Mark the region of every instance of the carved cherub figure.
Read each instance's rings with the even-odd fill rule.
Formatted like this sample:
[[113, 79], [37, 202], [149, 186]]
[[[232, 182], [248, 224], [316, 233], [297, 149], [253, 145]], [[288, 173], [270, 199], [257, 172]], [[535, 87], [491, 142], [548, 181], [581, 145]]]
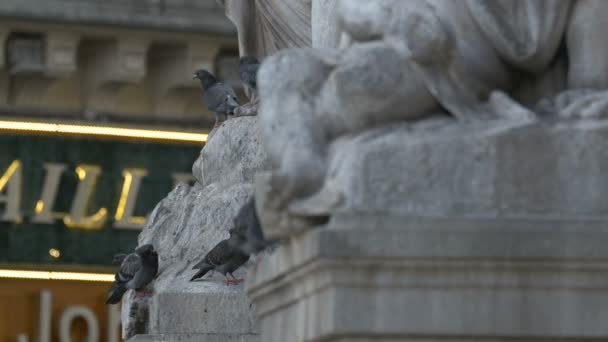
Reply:
[[342, 136], [382, 125], [411, 120], [420, 120], [439, 112], [452, 116], [457, 123], [498, 118], [533, 118], [537, 102], [545, 97], [544, 106], [563, 116], [597, 116], [605, 113], [608, 106], [608, 41], [601, 36], [608, 28], [608, 2], [600, 0], [469, 0], [465, 1], [437, 0], [404, 1], [400, 0], [339, 0], [336, 9], [337, 24], [343, 39], [340, 47], [333, 49], [286, 49], [266, 58], [258, 74], [258, 84], [261, 101], [259, 114], [264, 144], [274, 168], [268, 175], [259, 178], [257, 186], [257, 206], [264, 226], [291, 227], [311, 225], [310, 217], [326, 215], [339, 198], [328, 192], [320, 191], [327, 174], [327, 154], [332, 142]]

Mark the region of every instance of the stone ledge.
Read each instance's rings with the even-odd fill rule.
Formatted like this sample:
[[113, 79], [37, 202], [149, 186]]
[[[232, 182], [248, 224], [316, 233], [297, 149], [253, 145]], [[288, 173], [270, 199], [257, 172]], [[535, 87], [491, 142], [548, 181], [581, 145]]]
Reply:
[[51, 0], [43, 2], [14, 0], [5, 0], [0, 3], [0, 17], [12, 19], [27, 19], [101, 25], [117, 25], [129, 27], [157, 29], [203, 33], [211, 33], [229, 36], [237, 35], [233, 24], [223, 15], [223, 9], [215, 4], [214, 0], [174, 2], [170, 4], [161, 5], [159, 1], [147, 1], [147, 3], [135, 4], [131, 1], [107, 1], [103, 3], [89, 0], [70, 1], [60, 0]]
[[608, 133], [608, 119], [575, 120], [555, 119], [523, 120], [500, 120], [462, 124], [446, 119], [429, 119], [424, 122], [381, 127], [339, 139], [332, 144], [328, 158], [329, 166], [323, 190], [342, 200], [326, 208], [317, 208], [324, 198], [313, 196], [306, 205], [298, 204], [298, 212], [310, 211], [330, 215], [340, 211], [355, 213], [401, 215], [428, 217], [485, 217], [583, 220], [591, 218], [608, 219], [608, 203], [605, 199], [608, 181], [604, 174], [608, 166], [608, 157], [605, 138]]
[[260, 264], [258, 270], [249, 274], [248, 293], [254, 303], [260, 320], [263, 341], [336, 341], [369, 336], [369, 340], [422, 340], [436, 338], [447, 341], [491, 340], [506, 337], [518, 340], [553, 339], [608, 338], [608, 326], [601, 317], [608, 318], [608, 252], [602, 247], [608, 239], [608, 226], [604, 221], [570, 222], [531, 220], [448, 220], [359, 218], [355, 216], [352, 221], [332, 222], [327, 227], [314, 230], [294, 238]]

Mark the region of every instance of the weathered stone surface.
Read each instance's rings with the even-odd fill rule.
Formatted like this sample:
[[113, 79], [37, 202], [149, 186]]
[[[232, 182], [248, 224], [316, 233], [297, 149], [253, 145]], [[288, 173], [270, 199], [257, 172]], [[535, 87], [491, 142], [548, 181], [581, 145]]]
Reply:
[[318, 48], [337, 47], [340, 36], [338, 21], [337, 4], [337, 0], [313, 0], [311, 8], [311, 23], [312, 45], [313, 47]]
[[135, 292], [129, 289], [123, 296], [121, 308], [121, 321], [125, 323], [122, 326], [122, 337], [133, 336], [139, 334], [144, 334], [148, 331], [149, 325], [149, 308], [150, 296], [136, 296]]
[[[433, 217], [476, 217], [570, 219], [599, 218], [608, 220], [608, 202], [604, 199], [608, 191], [608, 179], [603, 175], [608, 168], [608, 153], [606, 147], [608, 132], [608, 120], [494, 121], [472, 124], [457, 124], [448, 119], [415, 124], [405, 124], [371, 130], [362, 134], [344, 137], [334, 143], [330, 152], [328, 176], [322, 192], [330, 193], [342, 201], [326, 209], [326, 214], [336, 211]], [[310, 206], [319, 206], [320, 197], [313, 197], [309, 202]]]
[[[233, 217], [253, 192], [251, 181], [255, 171], [265, 167], [260, 145], [257, 141], [257, 125], [254, 117], [231, 119], [217, 130], [201, 153], [201, 158], [194, 164], [193, 171], [199, 181], [193, 187], [181, 183], [159, 203], [149, 217], [147, 226], [140, 235], [139, 244], [152, 243], [159, 254], [159, 275], [153, 283], [154, 294], [147, 300], [148, 306], [145, 336], [141, 336], [134, 340], [157, 341], [197, 341], [211, 339], [221, 340], [256, 341], [257, 327], [251, 304], [243, 292], [243, 286], [227, 286], [221, 274], [208, 275], [199, 281], [189, 282], [195, 271], [191, 269], [210, 249], [227, 236]], [[245, 277], [245, 268], [234, 273], [238, 277]], [[126, 299], [123, 303], [128, 313], [130, 302]], [[123, 326], [128, 326], [132, 322], [123, 320]], [[136, 333], [143, 334], [140, 328]], [[136, 315], [131, 320], [139, 319]]]
[[255, 303], [261, 326], [261, 340], [266, 341], [496, 341], [507, 339], [520, 341], [559, 340], [575, 342], [585, 338], [600, 340], [608, 338], [608, 326], [604, 323], [608, 313], [608, 292], [605, 285], [608, 280], [608, 252], [604, 246], [608, 235], [607, 222], [592, 219], [572, 221], [561, 220], [438, 219], [350, 214], [333, 217], [329, 225], [292, 238], [248, 276], [248, 295]]
[[257, 116], [233, 117], [224, 122], [221, 127], [213, 132], [193, 167], [193, 173], [196, 179], [204, 186], [217, 182], [232, 183], [247, 182], [252, 183], [255, 172], [267, 168], [268, 160], [259, 140], [259, 128]]
[[[216, 275], [211, 277], [206, 276], [203, 280], [191, 283], [184, 281], [177, 281], [171, 289], [160, 293], [152, 298], [151, 306], [163, 309], [151, 311], [149, 333], [172, 334], [193, 333], [202, 334], [256, 334], [258, 330], [253, 312], [250, 310], [251, 304], [247, 297], [243, 295], [243, 285], [235, 286], [226, 286], [222, 276]], [[236, 272], [237, 276], [244, 277], [246, 272], [242, 269]]]

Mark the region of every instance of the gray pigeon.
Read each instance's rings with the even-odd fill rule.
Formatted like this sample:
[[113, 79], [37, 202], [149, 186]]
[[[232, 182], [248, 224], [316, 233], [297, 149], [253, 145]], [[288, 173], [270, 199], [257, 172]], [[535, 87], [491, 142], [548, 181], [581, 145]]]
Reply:
[[228, 117], [226, 116], [234, 114], [234, 111], [239, 105], [234, 89], [230, 86], [217, 81], [216, 77], [209, 72], [203, 69], [194, 72], [193, 79], [199, 79], [201, 82], [203, 90], [203, 100], [207, 106], [208, 110], [214, 113], [215, 121], [214, 128], [217, 126], [221, 116], [224, 121]]
[[[198, 272], [192, 277], [190, 281], [200, 278], [212, 270], [220, 273], [226, 277], [226, 284], [237, 284], [243, 280], [241, 279], [237, 279], [231, 274], [235, 271], [249, 260], [249, 255], [242, 252], [240, 249], [232, 247], [233, 243], [229, 241], [236, 238], [235, 230], [233, 227], [230, 231], [230, 237], [220, 242], [206, 254], [202, 261], [196, 264], [192, 269], [198, 269]], [[227, 275], [228, 275], [233, 279], [228, 279]]]
[[115, 275], [115, 280], [108, 292], [106, 304], [115, 304], [121, 301], [123, 295], [128, 289], [141, 290], [145, 288], [156, 276], [158, 269], [158, 255], [151, 244], [146, 244], [139, 247], [132, 253], [127, 255], [119, 254], [114, 257], [114, 262], [122, 259], [119, 271]]
[[240, 58], [239, 63], [239, 76], [245, 87], [249, 89], [249, 93], [251, 98], [251, 102], [255, 102], [257, 99], [257, 73], [260, 66], [259, 61], [255, 57], [249, 56], [245, 56]]
[[234, 220], [235, 232], [236, 237], [230, 240], [234, 247], [239, 248], [244, 253], [249, 255], [258, 253], [269, 247], [273, 246], [276, 241], [272, 241], [265, 239], [256, 211], [255, 204], [255, 200], [252, 195], [251, 198], [242, 206]]

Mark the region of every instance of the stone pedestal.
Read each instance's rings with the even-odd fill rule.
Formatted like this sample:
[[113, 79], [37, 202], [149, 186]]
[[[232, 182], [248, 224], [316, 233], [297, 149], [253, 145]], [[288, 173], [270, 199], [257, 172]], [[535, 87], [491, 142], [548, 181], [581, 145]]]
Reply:
[[[608, 125], [602, 120], [573, 121], [533, 120], [477, 123], [470, 125], [441, 120], [378, 129], [341, 139], [333, 144], [328, 155], [330, 168], [322, 192], [342, 199], [326, 209], [330, 216], [329, 224], [294, 234], [248, 278], [248, 295], [255, 305], [261, 328], [261, 340], [266, 342], [307, 341], [552, 341], [608, 340], [608, 177]], [[305, 204], [325, 203], [319, 194]], [[265, 226], [266, 232], [275, 232], [277, 228]]]
[[[133, 300], [129, 291], [123, 299], [123, 339], [130, 341], [180, 342], [219, 341], [252, 342], [259, 341], [258, 328], [251, 303], [244, 293], [243, 285], [226, 285], [224, 277], [219, 274], [208, 274], [198, 281], [189, 281], [196, 271], [191, 269], [218, 243], [228, 237], [228, 231], [233, 225], [233, 220], [241, 206], [247, 201], [253, 192], [252, 179], [255, 172], [264, 169], [266, 161], [265, 156], [258, 141], [257, 118], [252, 117], [230, 119], [213, 133], [193, 167], [193, 174], [197, 181], [195, 185], [179, 184], [167, 197], [161, 201], [150, 215], [147, 225], [139, 237], [139, 244], [152, 243], [159, 254], [159, 273], [150, 287], [153, 292], [151, 296]], [[234, 273], [236, 277], [243, 278], [251, 262]]]
[[417, 219], [404, 217], [370, 216], [359, 217], [350, 215], [346, 217], [337, 217], [327, 226], [293, 238], [249, 276], [248, 294], [255, 304], [264, 341], [496, 341], [506, 339], [517, 341], [578, 341], [587, 338], [599, 341], [608, 339], [608, 254], [608, 226], [602, 221], [459, 219]]

